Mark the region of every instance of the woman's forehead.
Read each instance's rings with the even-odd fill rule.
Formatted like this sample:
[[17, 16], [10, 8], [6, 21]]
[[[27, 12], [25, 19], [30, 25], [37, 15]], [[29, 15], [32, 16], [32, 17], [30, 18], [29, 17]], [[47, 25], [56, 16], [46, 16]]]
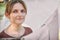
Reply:
[[12, 10], [16, 9], [20, 9], [18, 10], [23, 9], [24, 9], [23, 5], [20, 3], [15, 3], [12, 9]]

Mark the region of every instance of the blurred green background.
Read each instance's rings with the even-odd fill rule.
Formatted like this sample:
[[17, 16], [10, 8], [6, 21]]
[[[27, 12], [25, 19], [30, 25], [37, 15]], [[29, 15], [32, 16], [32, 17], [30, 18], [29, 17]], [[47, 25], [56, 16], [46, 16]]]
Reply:
[[5, 7], [7, 2], [11, 0], [0, 0], [0, 19], [1, 21], [5, 13]]
[[3, 17], [5, 12], [5, 3], [0, 3], [0, 19], [1, 21]]

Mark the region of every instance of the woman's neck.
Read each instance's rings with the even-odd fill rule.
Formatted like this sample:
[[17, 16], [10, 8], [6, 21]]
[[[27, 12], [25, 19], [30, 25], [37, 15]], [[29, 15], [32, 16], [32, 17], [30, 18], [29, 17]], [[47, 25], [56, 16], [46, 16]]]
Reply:
[[14, 32], [20, 31], [18, 30], [23, 26], [20, 25], [12, 24], [8, 27], [8, 31], [13, 31], [11, 32], [15, 31]]

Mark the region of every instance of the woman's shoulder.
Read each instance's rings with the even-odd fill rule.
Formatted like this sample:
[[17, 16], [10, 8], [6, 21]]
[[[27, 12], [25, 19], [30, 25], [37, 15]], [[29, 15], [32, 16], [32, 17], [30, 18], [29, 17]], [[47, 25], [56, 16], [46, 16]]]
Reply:
[[0, 37], [1, 39], [4, 34], [4, 31], [3, 31], [1, 32], [0, 33]]
[[0, 31], [0, 38], [8, 38], [12, 36], [7, 35], [4, 31], [4, 29], [1, 33]]
[[0, 35], [3, 35], [4, 33], [4, 31], [2, 31], [1, 30]]
[[27, 35], [33, 32], [31, 28], [27, 27], [23, 27], [25, 28], [25, 34], [23, 35]]

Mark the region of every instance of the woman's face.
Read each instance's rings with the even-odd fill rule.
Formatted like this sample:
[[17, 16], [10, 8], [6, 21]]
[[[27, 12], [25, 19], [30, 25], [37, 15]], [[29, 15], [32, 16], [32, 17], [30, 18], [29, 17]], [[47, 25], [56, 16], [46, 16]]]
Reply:
[[24, 22], [26, 14], [26, 12], [22, 4], [21, 3], [18, 3], [14, 4], [14, 5], [11, 12], [9, 16], [9, 18], [12, 24], [13, 23], [18, 24], [22, 24]]

